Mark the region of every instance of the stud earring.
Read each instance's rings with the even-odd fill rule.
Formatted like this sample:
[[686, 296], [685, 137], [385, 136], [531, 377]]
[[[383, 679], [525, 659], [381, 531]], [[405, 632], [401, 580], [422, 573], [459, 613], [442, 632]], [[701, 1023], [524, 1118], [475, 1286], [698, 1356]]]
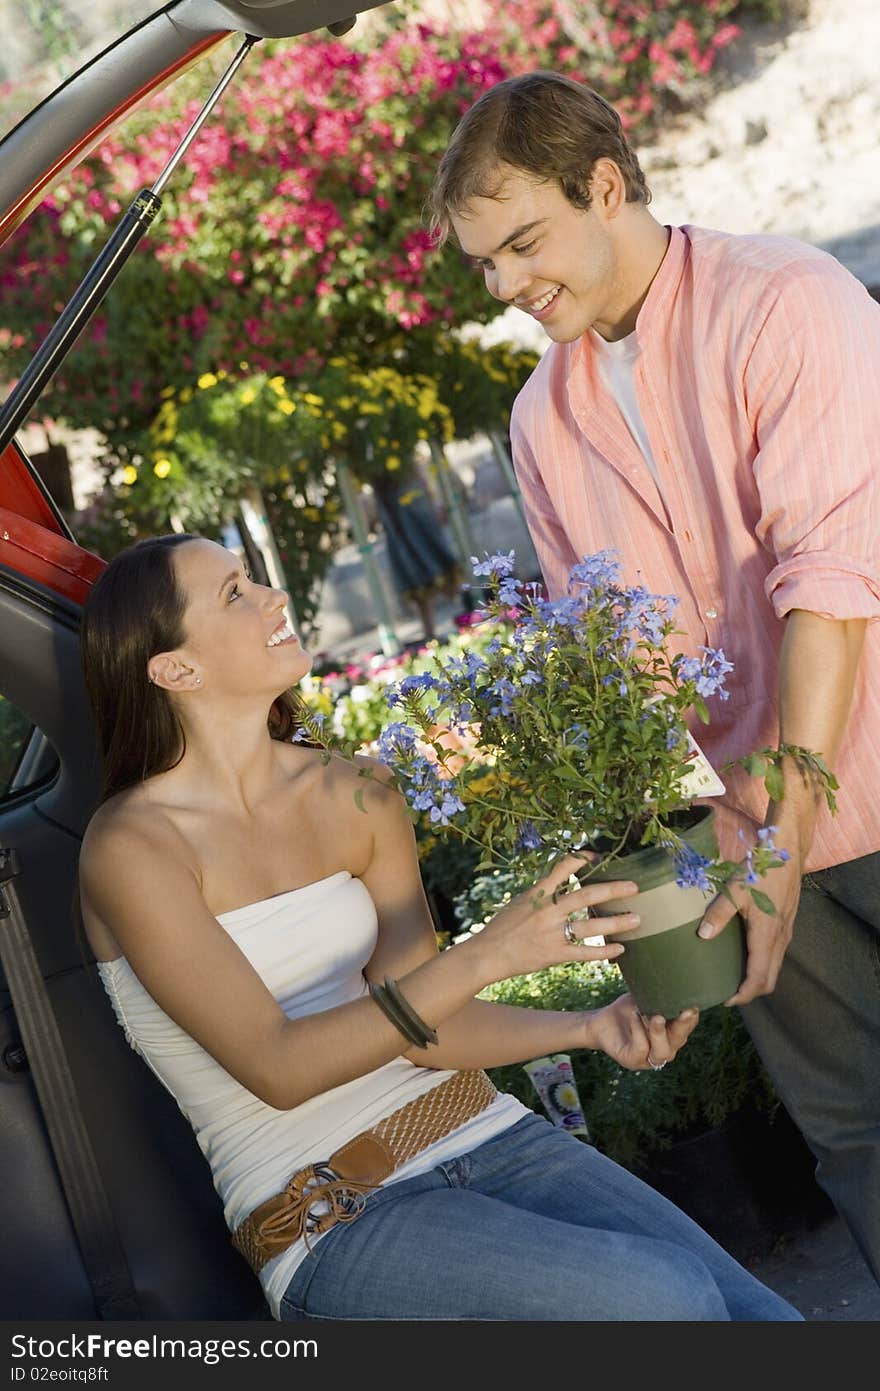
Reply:
[[195, 678], [195, 682], [196, 686], [201, 684], [201, 680], [200, 676]]

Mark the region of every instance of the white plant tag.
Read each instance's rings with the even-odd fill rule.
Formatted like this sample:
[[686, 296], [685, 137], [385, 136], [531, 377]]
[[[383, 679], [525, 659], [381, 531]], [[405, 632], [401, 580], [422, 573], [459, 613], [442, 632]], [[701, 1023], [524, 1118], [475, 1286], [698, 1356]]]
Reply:
[[[691, 764], [690, 771], [682, 777], [679, 785], [683, 798], [711, 797], [722, 795], [726, 792], [725, 785], [690, 732], [686, 730], [688, 745], [687, 761]], [[664, 696], [658, 695], [647, 700], [644, 705], [649, 706], [664, 700]], [[650, 793], [646, 792], [646, 799], [650, 799]]]
[[688, 761], [691, 765], [690, 770], [681, 780], [679, 785], [683, 795], [690, 798], [719, 796], [725, 792], [725, 785], [690, 732], [688, 730]]

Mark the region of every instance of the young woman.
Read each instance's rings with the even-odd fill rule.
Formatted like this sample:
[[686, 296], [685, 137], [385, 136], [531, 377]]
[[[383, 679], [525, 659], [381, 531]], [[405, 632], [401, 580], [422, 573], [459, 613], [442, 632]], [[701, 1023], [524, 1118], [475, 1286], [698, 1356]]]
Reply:
[[[360, 767], [291, 740], [298, 726], [295, 686], [311, 664], [285, 617], [286, 594], [253, 583], [230, 552], [205, 539], [176, 535], [143, 542], [113, 559], [85, 605], [82, 640], [85, 675], [105, 755], [105, 796], [85, 836], [81, 860], [82, 908], [99, 972], [128, 1039], [178, 1100], [208, 1160], [237, 1246], [256, 1269], [275, 1317], [329, 1319], [796, 1320], [798, 1313], [752, 1277], [679, 1210], [599, 1153], [493, 1089], [481, 1069], [558, 1050], [599, 1047], [626, 1068], [661, 1067], [673, 1059], [697, 1022], [696, 1011], [672, 1021], [642, 1019], [628, 995], [597, 1012], [567, 1013], [511, 1008], [474, 999], [487, 983], [556, 963], [612, 958], [621, 948], [581, 943], [570, 916], [635, 887], [615, 882], [567, 891], [573, 859], [503, 909], [477, 937], [439, 954], [419, 876], [412, 829], [400, 797], [378, 776], [362, 780]], [[629, 915], [607, 921], [618, 933]]]

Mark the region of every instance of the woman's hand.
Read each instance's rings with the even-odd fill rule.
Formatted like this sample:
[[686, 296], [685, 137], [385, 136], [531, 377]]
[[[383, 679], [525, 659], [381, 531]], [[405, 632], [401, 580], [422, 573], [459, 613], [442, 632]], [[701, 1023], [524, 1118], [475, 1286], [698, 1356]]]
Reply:
[[491, 981], [502, 980], [514, 975], [526, 974], [559, 963], [616, 959], [625, 949], [622, 943], [583, 944], [582, 939], [607, 933], [622, 933], [639, 926], [639, 917], [633, 913], [590, 919], [588, 909], [607, 900], [631, 896], [639, 891], [632, 882], [587, 883], [584, 887], [568, 886], [570, 877], [585, 866], [583, 856], [571, 856], [562, 861], [543, 879], [505, 905], [472, 941], [491, 953]]
[[631, 1070], [658, 1069], [674, 1058], [698, 1023], [700, 1011], [696, 1008], [684, 1010], [675, 1019], [668, 1021], [660, 1014], [648, 1018], [642, 1015], [631, 996], [625, 993], [609, 1005], [585, 1015], [585, 1046], [603, 1051], [621, 1066]]

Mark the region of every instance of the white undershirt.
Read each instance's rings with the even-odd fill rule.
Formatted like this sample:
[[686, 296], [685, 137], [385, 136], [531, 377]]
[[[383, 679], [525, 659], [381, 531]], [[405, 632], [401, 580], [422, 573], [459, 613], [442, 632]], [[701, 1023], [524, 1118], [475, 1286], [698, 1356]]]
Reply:
[[634, 365], [640, 351], [635, 331], [621, 339], [609, 342], [591, 328], [590, 335], [595, 352], [597, 367], [602, 381], [617, 403], [633, 438], [643, 456], [656, 485], [668, 517], [669, 510], [638, 402], [634, 379]]

